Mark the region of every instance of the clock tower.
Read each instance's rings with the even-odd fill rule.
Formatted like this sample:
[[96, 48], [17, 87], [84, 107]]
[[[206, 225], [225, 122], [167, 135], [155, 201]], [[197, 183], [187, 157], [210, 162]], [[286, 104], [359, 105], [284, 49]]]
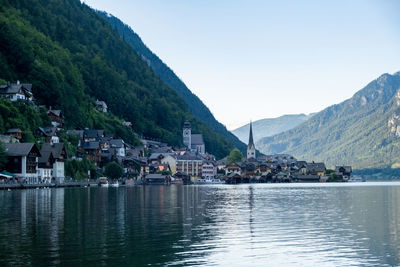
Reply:
[[191, 126], [189, 121], [185, 121], [184, 125], [183, 126], [183, 142], [184, 144], [187, 148], [189, 151], [191, 148]]

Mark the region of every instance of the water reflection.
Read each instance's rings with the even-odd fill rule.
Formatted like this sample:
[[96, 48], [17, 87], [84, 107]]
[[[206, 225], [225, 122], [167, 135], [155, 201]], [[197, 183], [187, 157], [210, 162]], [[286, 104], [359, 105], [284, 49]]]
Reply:
[[154, 186], [119, 188], [89, 188], [0, 191], [0, 246], [6, 249], [0, 250], [0, 265], [55, 265], [59, 264], [100, 265], [168, 265], [279, 266], [297, 265], [310, 266], [391, 266], [400, 264], [400, 206], [400, 186], [382, 184], [344, 185], [278, 185]]

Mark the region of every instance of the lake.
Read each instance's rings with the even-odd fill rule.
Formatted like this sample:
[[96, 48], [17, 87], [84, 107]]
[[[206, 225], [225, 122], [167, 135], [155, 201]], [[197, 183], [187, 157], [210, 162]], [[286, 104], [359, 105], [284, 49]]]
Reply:
[[185, 186], [144, 186], [109, 188], [67, 188], [0, 191], [0, 265], [96, 265], [119, 266], [123, 265], [140, 266], [144, 265], [173, 266], [341, 266], [391, 266], [400, 265], [400, 183], [366, 183], [320, 184], [261, 184]]

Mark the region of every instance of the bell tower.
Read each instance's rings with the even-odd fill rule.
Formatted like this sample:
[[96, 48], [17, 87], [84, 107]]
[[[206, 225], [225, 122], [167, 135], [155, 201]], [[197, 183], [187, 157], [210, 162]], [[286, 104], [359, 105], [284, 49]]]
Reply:
[[185, 121], [184, 125], [183, 126], [183, 142], [184, 144], [187, 148], [189, 151], [191, 148], [191, 126], [189, 121]]
[[251, 159], [251, 158], [255, 159], [256, 157], [256, 149], [253, 140], [252, 124], [251, 120], [250, 123], [249, 140], [247, 150], [247, 159]]

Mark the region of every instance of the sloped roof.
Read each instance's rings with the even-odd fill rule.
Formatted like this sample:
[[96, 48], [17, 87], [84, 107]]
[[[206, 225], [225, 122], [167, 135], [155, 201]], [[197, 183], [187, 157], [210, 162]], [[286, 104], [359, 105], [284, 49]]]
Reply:
[[55, 127], [50, 127], [44, 128], [40, 127], [38, 128], [41, 133], [45, 136], [49, 137], [54, 136], [57, 130], [57, 128]]
[[0, 86], [0, 93], [5, 94], [15, 94], [20, 92], [23, 90], [29, 93], [29, 94], [31, 93], [32, 85], [33, 84], [24, 84], [12, 83], [8, 85], [4, 85]]
[[312, 172], [322, 172], [326, 170], [325, 164], [323, 163], [308, 163], [307, 165], [307, 169]]
[[13, 128], [8, 130], [7, 129], [7, 133], [15, 133], [22, 132], [22, 130], [18, 128]]
[[183, 155], [179, 155], [177, 156], [177, 160], [203, 160], [200, 157], [192, 153], [188, 152], [184, 153]]
[[4, 144], [5, 149], [8, 156], [27, 156], [32, 150], [36, 150], [36, 154], [37, 152], [40, 157], [40, 153], [39, 150], [35, 144], [33, 143], [8, 143]]
[[94, 141], [90, 142], [83, 142], [81, 146], [84, 149], [98, 149], [99, 147], [99, 142], [97, 141]]
[[60, 110], [49, 110], [48, 113], [51, 113], [58, 117], [60, 117], [62, 113], [62, 111]]
[[112, 139], [110, 142], [110, 146], [112, 147], [119, 148], [124, 147], [124, 141], [121, 139]]
[[61, 155], [63, 150], [65, 150], [65, 148], [64, 143], [56, 143], [52, 145], [53, 144], [48, 143], [44, 143], [41, 149], [41, 153], [44, 152], [50, 152], [54, 155], [52, 156], [56, 159], [59, 159]]
[[41, 151], [41, 158], [40, 156], [38, 162], [41, 163], [47, 163], [49, 159], [52, 154], [52, 152], [50, 151]]
[[100, 137], [104, 135], [104, 130], [99, 130], [85, 129], [84, 131], [84, 135], [86, 135], [86, 137], [91, 138], [95, 138]]
[[204, 144], [203, 135], [201, 134], [192, 134], [191, 137], [191, 144], [194, 145], [202, 145]]

